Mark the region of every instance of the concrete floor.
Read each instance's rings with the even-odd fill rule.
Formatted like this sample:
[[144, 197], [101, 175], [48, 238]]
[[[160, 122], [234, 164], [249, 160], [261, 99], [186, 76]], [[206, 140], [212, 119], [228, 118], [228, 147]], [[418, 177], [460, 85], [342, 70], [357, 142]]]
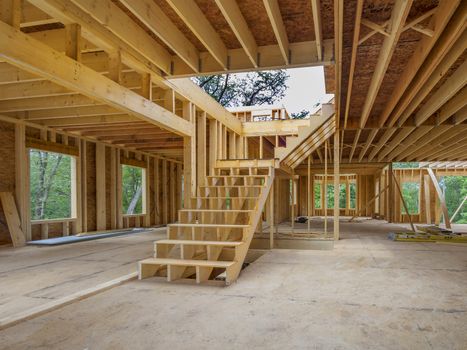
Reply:
[[29, 246], [17, 249], [7, 248], [0, 249], [0, 325], [5, 321], [32, 310], [43, 307], [48, 304], [54, 304], [74, 293], [85, 290], [120, 277], [137, 272], [137, 267], [135, 262], [143, 257], [150, 257], [153, 252], [152, 242], [157, 239], [165, 238], [165, 227], [152, 232], [129, 235], [65, 245], [45, 247]]
[[197, 286], [185, 283], [168, 283], [153, 279], [133, 281], [4, 330], [0, 332], [0, 348], [11, 349], [272, 349], [467, 349], [467, 245], [392, 242], [386, 239], [386, 234], [396, 227], [380, 222], [368, 221], [360, 223], [342, 223], [342, 241], [336, 242], [334, 250], [274, 250], [263, 255], [242, 272], [239, 281], [229, 287]]

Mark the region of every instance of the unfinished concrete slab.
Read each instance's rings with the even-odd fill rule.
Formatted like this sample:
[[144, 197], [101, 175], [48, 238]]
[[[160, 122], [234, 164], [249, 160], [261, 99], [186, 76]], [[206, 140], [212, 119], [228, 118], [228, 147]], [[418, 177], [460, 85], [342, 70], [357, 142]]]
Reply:
[[165, 233], [164, 229], [156, 229], [151, 232], [142, 233], [53, 247], [25, 247], [14, 250], [10, 248], [0, 249], [0, 327], [6, 324], [31, 314], [36, 310], [40, 311], [70, 301], [69, 296], [85, 295], [87, 290], [99, 290], [99, 286], [105, 287], [109, 282], [121, 279], [135, 278], [137, 268], [135, 261], [142, 258], [151, 256], [152, 249], [151, 244], [154, 240], [163, 238]]
[[[467, 246], [430, 243], [407, 243], [390, 241], [386, 237], [387, 232], [405, 227], [378, 222], [342, 224], [342, 240], [335, 242], [335, 250], [275, 250], [267, 252], [246, 268], [238, 282], [228, 287], [208, 285], [200, 286], [184, 282], [168, 283], [157, 278], [130, 282], [47, 314], [19, 324], [0, 332], [0, 343], [8, 349], [81, 349], [85, 348], [112, 349], [237, 349], [241, 348], [256, 349], [361, 349], [465, 349], [467, 338], [464, 325], [467, 321]], [[101, 261], [114, 260], [107, 253], [101, 253]]]

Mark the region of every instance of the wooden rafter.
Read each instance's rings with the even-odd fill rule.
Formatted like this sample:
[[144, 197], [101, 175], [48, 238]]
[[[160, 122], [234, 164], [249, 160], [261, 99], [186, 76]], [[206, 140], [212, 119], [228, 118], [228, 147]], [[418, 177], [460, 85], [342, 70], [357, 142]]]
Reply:
[[356, 13], [353, 38], [351, 58], [349, 73], [348, 85], [347, 90], [346, 103], [344, 119], [344, 129], [346, 128], [347, 124], [348, 117], [350, 109], [350, 104], [351, 100], [353, 83], [355, 67], [356, 63], [356, 58], [358, 47], [358, 42], [360, 34], [360, 25], [363, 7], [363, 0], [358, 0], [356, 8]]
[[[81, 64], [53, 50], [41, 43], [16, 30], [4, 23], [0, 23], [0, 57], [11, 64], [35, 74], [39, 75], [65, 87], [91, 97], [96, 100], [107, 104], [127, 113], [137, 116], [147, 121], [158, 125], [182, 135], [191, 135], [191, 127], [187, 122], [157, 105]], [[35, 52], [35, 56], [28, 54], [31, 50]], [[79, 70], [79, 76], [72, 73]]]
[[311, 0], [314, 29], [316, 45], [317, 48], [318, 60], [322, 60], [323, 55], [322, 38], [322, 22], [321, 17], [320, 0]]
[[190, 29], [203, 44], [224, 70], [228, 70], [227, 53], [227, 48], [217, 32], [212, 26], [196, 3], [194, 1], [176, 0], [166, 0]]
[[391, 14], [391, 18], [389, 24], [390, 35], [386, 37], [383, 43], [373, 75], [370, 84], [363, 108], [360, 121], [360, 127], [364, 127], [367, 121], [383, 80], [384, 76], [401, 33], [412, 4], [412, 0], [396, 0]]
[[199, 54], [196, 48], [174, 24], [154, 1], [150, 0], [133, 1], [129, 0], [123, 0], [122, 2], [126, 8], [130, 11], [168, 46], [191, 68], [196, 72], [199, 72]]
[[257, 55], [258, 57], [258, 48], [255, 40], [249, 28], [247, 23], [240, 10], [236, 1], [226, 0], [216, 0], [217, 5], [239, 41], [246, 53], [254, 68], [258, 68]]
[[436, 12], [431, 19], [431, 25], [435, 31], [433, 37], [423, 37], [419, 43], [417, 48], [411, 57], [399, 79], [398, 79], [391, 96], [379, 118], [379, 122], [382, 127], [389, 119], [389, 126], [393, 126], [399, 118], [399, 117], [428, 78], [433, 70], [443, 58], [450, 47], [456, 40], [463, 31], [467, 13], [467, 5], [465, 2], [461, 5], [452, 19], [450, 24], [447, 26], [454, 12], [459, 5], [459, 0], [441, 2]]
[[278, 44], [283, 58], [286, 66], [290, 63], [289, 43], [287, 35], [280, 11], [278, 0], [263, 0], [264, 5], [275, 35]]

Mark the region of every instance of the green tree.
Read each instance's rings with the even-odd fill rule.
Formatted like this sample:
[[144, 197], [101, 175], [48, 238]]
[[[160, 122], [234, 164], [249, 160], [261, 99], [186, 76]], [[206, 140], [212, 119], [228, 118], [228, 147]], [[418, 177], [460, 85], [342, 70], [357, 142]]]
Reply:
[[321, 183], [314, 182], [314, 192], [315, 208], [320, 209], [321, 207]]
[[417, 162], [396, 162], [392, 163], [394, 169], [401, 168], [417, 168], [419, 167], [419, 163]]
[[351, 209], [355, 209], [356, 207], [356, 184], [355, 182], [351, 182], [349, 185], [350, 199], [350, 207]]
[[[448, 210], [449, 217], [453, 217], [452, 216], [467, 194], [467, 176], [443, 176], [440, 180], [440, 185], [443, 189], [445, 194], [446, 205]], [[454, 222], [460, 224], [467, 224], [467, 204], [466, 202], [454, 219]]]
[[[409, 214], [419, 214], [420, 188], [420, 184], [417, 182], [402, 182], [402, 194], [405, 202], [408, 208]], [[406, 214], [405, 209], [403, 205], [401, 205], [402, 214]]]
[[327, 209], [334, 208], [334, 185], [332, 184], [328, 184], [327, 187], [326, 195], [327, 201]]
[[127, 165], [122, 165], [122, 200], [123, 212], [126, 214], [142, 214], [142, 204], [143, 168], [135, 167]]
[[71, 217], [71, 165], [72, 157], [61, 154], [31, 149], [29, 154], [30, 156], [30, 197], [31, 219], [36, 220], [66, 218]]
[[339, 208], [346, 208], [346, 185], [344, 184], [340, 184], [339, 195]]
[[299, 112], [293, 113], [291, 113], [291, 118], [294, 119], [303, 119], [307, 116], [308, 116], [310, 112], [307, 110], [304, 109]]
[[193, 81], [206, 91], [212, 97], [224, 107], [241, 106], [247, 106], [271, 104], [283, 98], [288, 87], [286, 83], [289, 77], [285, 70], [277, 70], [273, 71], [265, 71], [249, 73], [245, 75], [227, 74], [221, 75], [201, 76], [193, 78]]

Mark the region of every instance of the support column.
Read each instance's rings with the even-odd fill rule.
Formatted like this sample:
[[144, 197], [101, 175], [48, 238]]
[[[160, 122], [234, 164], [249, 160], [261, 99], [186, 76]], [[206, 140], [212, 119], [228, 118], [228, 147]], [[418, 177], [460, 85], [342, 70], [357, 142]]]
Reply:
[[274, 249], [274, 183], [271, 187], [269, 195], [269, 208], [270, 212], [269, 215], [270, 235], [270, 249]]
[[209, 144], [209, 171], [210, 175], [214, 175], [214, 169], [218, 155], [218, 130], [217, 123], [218, 123], [216, 119], [213, 119], [209, 120], [209, 134], [210, 139]]
[[339, 161], [340, 157], [339, 156], [339, 141], [340, 143], [339, 131], [336, 131], [334, 135], [334, 194], [334, 240], [339, 240], [340, 231], [339, 214], [340, 216], [339, 205], [339, 192], [340, 188], [339, 183], [340, 176]]
[[206, 112], [202, 112], [197, 118], [197, 132], [198, 136], [197, 143], [198, 141], [197, 148], [197, 185], [201, 186], [205, 185], [206, 175]]
[[29, 154], [26, 147], [25, 124], [15, 124], [15, 195], [17, 210], [18, 210], [21, 222], [21, 228], [24, 234], [26, 241], [31, 241], [30, 219], [29, 196]]
[[195, 124], [193, 109], [193, 106], [191, 102], [183, 102], [183, 118], [191, 123], [193, 132], [191, 137], [184, 137], [184, 164], [183, 168], [184, 178], [184, 208], [189, 208], [191, 204], [190, 200], [192, 196], [195, 196], [196, 192], [196, 147]]
[[101, 143], [97, 143], [96, 146], [96, 230], [106, 230], [106, 184], [105, 157], [106, 149], [105, 145]]

